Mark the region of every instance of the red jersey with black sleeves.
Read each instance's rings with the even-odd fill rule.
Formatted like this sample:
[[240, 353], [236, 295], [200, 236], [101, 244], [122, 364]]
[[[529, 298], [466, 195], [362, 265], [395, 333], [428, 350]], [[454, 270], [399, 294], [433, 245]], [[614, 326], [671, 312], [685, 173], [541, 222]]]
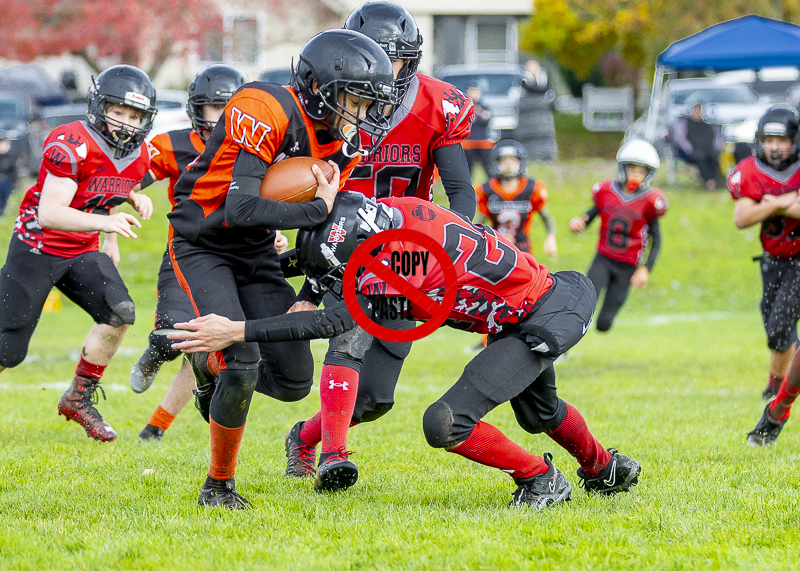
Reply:
[[169, 179], [168, 197], [173, 208], [176, 203], [174, 197], [174, 187], [181, 174], [186, 171], [189, 164], [196, 160], [205, 148], [205, 143], [194, 129], [189, 128], [162, 133], [154, 137], [148, 143], [151, 164], [150, 169], [154, 176], [155, 180]]
[[[431, 201], [434, 169], [433, 150], [442, 146], [461, 143], [469, 135], [474, 115], [472, 100], [448, 83], [417, 73], [412, 80], [400, 106], [392, 115], [390, 131], [378, 147], [355, 168], [344, 189], [359, 192], [371, 198], [412, 196]], [[369, 137], [362, 132], [362, 137]]]
[[492, 227], [515, 244], [526, 244], [529, 236], [535, 213], [545, 208], [547, 200], [547, 190], [542, 180], [520, 177], [515, 188], [509, 191], [504, 188], [498, 179], [493, 178], [481, 185], [475, 187], [477, 195], [477, 210], [484, 216], [490, 219]]
[[[784, 171], [777, 171], [752, 156], [739, 163], [728, 179], [728, 187], [734, 200], [744, 197], [760, 202], [767, 195], [778, 196], [800, 190], [800, 162], [795, 163]], [[760, 237], [763, 250], [775, 258], [784, 259], [794, 258], [800, 254], [800, 219], [776, 215], [768, 218], [761, 223]]]
[[[457, 288], [456, 302], [450, 313], [447, 324], [453, 327], [481, 333], [496, 333], [505, 325], [519, 323], [530, 313], [536, 301], [548, 291], [553, 282], [547, 268], [537, 263], [534, 257], [520, 251], [489, 227], [473, 224], [444, 207], [415, 198], [380, 199], [385, 204], [393, 208], [393, 227], [418, 231], [431, 237], [441, 244], [455, 265], [458, 283], [447, 286]], [[374, 258], [391, 268], [392, 255], [408, 251], [413, 254], [419, 251], [419, 258], [424, 260], [424, 267], [405, 277], [410, 283], [436, 302], [443, 301], [445, 284], [443, 272], [437, 260], [424, 248], [411, 242], [392, 242], [385, 245]], [[397, 296], [402, 294], [370, 272], [365, 272], [359, 279], [358, 290], [367, 295]], [[412, 303], [412, 317], [425, 321], [429, 315]]]
[[318, 138], [311, 120], [302, 109], [299, 99], [290, 87], [258, 82], [252, 82], [240, 88], [228, 102], [202, 153], [176, 183], [174, 194], [176, 205], [168, 217], [175, 233], [194, 243], [201, 239], [206, 247], [235, 248], [241, 244], [258, 245], [264, 243], [269, 232], [255, 228], [228, 228], [225, 223], [225, 207], [227, 195], [234, 178], [233, 172], [239, 151], [246, 151], [269, 165], [289, 157], [306, 156], [335, 161], [340, 169], [340, 189], [360, 159], [360, 155], [348, 155], [343, 141], [333, 140], [323, 143]]
[[15, 230], [22, 241], [46, 254], [69, 258], [99, 249], [99, 232], [77, 232], [56, 230], [42, 227], [39, 221], [39, 210], [42, 188], [48, 174], [75, 181], [78, 186], [69, 206], [80, 211], [97, 214], [108, 215], [110, 209], [126, 202], [133, 187], [140, 182], [150, 166], [148, 151], [145, 145], [121, 159], [113, 159], [114, 152], [99, 135], [92, 130], [83, 120], [62, 125], [53, 130], [46, 139], [43, 146], [43, 157], [36, 182], [27, 192], [20, 206], [20, 212], [15, 224]]
[[647, 244], [647, 232], [649, 222], [665, 214], [669, 203], [660, 189], [652, 188], [632, 193], [622, 190], [617, 180], [607, 180], [594, 185], [592, 190], [594, 202], [598, 210], [601, 221], [600, 237], [597, 250], [601, 254], [613, 260], [636, 266], [641, 263]]

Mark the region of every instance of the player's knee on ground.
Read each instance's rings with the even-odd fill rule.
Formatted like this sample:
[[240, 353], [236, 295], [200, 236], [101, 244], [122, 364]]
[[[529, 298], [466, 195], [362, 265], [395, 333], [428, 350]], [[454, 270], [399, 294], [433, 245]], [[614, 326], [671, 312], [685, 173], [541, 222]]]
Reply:
[[111, 307], [112, 312], [108, 319], [106, 324], [112, 327], [119, 327], [123, 325], [132, 325], [135, 320], [135, 305], [133, 301], [127, 300], [116, 304]]
[[423, 431], [426, 439], [429, 445], [434, 448], [448, 448], [457, 445], [468, 437], [471, 430], [460, 436], [453, 433], [455, 424], [453, 412], [449, 405], [442, 401], [437, 401], [428, 407], [423, 416]]
[[358, 395], [352, 419], [357, 423], [372, 422], [380, 418], [389, 412], [393, 407], [394, 402], [382, 403], [377, 403], [372, 395]]

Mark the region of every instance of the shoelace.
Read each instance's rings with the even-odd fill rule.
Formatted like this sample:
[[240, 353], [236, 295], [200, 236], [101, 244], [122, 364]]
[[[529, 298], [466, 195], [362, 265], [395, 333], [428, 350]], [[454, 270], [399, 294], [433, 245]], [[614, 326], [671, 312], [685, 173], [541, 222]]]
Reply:
[[99, 389], [103, 396], [103, 400], [107, 400], [104, 390], [100, 383], [92, 384], [88, 389], [89, 395], [91, 399], [93, 404], [99, 404], [99, 397], [97, 394], [96, 390]]
[[315, 454], [315, 450], [303, 444], [292, 444], [291, 452], [297, 455], [298, 459], [298, 463], [300, 467], [309, 472], [314, 472]]
[[334, 459], [338, 459], [342, 461], [348, 461], [348, 456], [356, 453], [352, 451], [347, 451], [344, 447], [340, 447], [336, 452], [327, 458], [325, 462], [327, 463]]

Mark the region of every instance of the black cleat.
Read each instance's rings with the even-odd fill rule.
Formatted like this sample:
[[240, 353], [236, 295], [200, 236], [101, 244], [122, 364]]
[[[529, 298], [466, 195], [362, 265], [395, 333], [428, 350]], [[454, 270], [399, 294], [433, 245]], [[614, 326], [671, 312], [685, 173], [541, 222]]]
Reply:
[[316, 492], [332, 492], [343, 491], [355, 484], [358, 478], [358, 470], [355, 464], [349, 461], [347, 457], [354, 453], [345, 450], [342, 448], [336, 451], [321, 454], [319, 464], [314, 482], [314, 488]]
[[148, 423], [145, 428], [140, 432], [139, 436], [139, 440], [146, 441], [160, 441], [165, 431]]
[[289, 478], [291, 477], [296, 478], [313, 477], [315, 473], [316, 448], [306, 445], [300, 437], [299, 433], [304, 424], [304, 420], [295, 424], [286, 435], [285, 442], [285, 448], [287, 460], [287, 465], [285, 473], [285, 477]]
[[571, 500], [571, 486], [564, 476], [552, 463], [552, 456], [549, 452], [542, 455], [549, 469], [545, 473], [522, 479], [514, 479], [518, 486], [508, 507], [530, 506], [542, 511], [546, 507]]
[[133, 366], [130, 373], [129, 383], [132, 390], [137, 393], [141, 393], [149, 389], [156, 377], [160, 369], [162, 363], [156, 357], [152, 349], [149, 345], [143, 354], [142, 354]]
[[213, 353], [200, 352], [191, 355], [190, 362], [195, 378], [196, 387], [193, 391], [195, 398], [195, 406], [207, 423], [209, 422], [210, 405], [216, 387], [219, 374], [219, 364]]
[[611, 458], [609, 462], [595, 478], [589, 478], [580, 467], [576, 473], [582, 481], [580, 485], [586, 490], [587, 494], [596, 493], [604, 495], [613, 495], [620, 492], [628, 492], [634, 486], [638, 484], [638, 477], [641, 472], [641, 467], [638, 461], [621, 454], [614, 448], [608, 448]]
[[780, 433], [788, 418], [782, 421], [776, 421], [769, 417], [769, 402], [765, 407], [764, 412], [753, 430], [749, 432], [747, 442], [748, 446], [759, 447], [769, 446], [775, 444]]
[[241, 510], [252, 509], [252, 503], [235, 491], [235, 479], [223, 480], [224, 481], [216, 480], [208, 476], [200, 493], [198, 500], [199, 505], [205, 507], [222, 507], [232, 510]]

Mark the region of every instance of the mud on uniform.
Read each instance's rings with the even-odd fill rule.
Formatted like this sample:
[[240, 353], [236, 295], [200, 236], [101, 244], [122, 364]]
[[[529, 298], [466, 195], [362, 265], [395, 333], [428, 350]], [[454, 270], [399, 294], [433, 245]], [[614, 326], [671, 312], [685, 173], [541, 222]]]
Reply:
[[[392, 115], [390, 131], [378, 147], [357, 166], [344, 186], [345, 190], [359, 192], [370, 198], [413, 196], [426, 201], [433, 201], [432, 185], [435, 167], [439, 167], [451, 209], [472, 220], [475, 212], [475, 197], [466, 160], [460, 145], [469, 134], [474, 116], [473, 102], [451, 84], [417, 73], [411, 81], [401, 104]], [[404, 361], [411, 349], [412, 343], [397, 343], [374, 339], [362, 365], [354, 418], [364, 421], [375, 420], [390, 410], [394, 401], [394, 392]], [[383, 326], [398, 329], [407, 329], [414, 326], [413, 322], [401, 321], [380, 321]]]
[[[772, 351], [785, 352], [798, 340], [797, 323], [800, 318], [800, 243], [800, 219], [774, 215], [761, 222], [760, 238], [763, 249], [761, 264], [763, 292], [760, 308], [767, 335], [767, 344]], [[783, 171], [777, 171], [754, 157], [749, 157], [738, 164], [726, 183], [735, 201], [743, 196], [759, 202], [767, 195], [779, 196], [800, 189], [800, 161]]]
[[[173, 209], [176, 203], [174, 196], [175, 185], [180, 175], [187, 170], [188, 165], [198, 158], [206, 144], [194, 129], [189, 128], [160, 134], [147, 143], [151, 161], [150, 170], [155, 177], [145, 176], [141, 188], [145, 188], [156, 180], [169, 179], [168, 197]], [[154, 330], [173, 328], [175, 323], [190, 321], [195, 317], [194, 310], [188, 297], [181, 287], [174, 272], [168, 246], [164, 252], [158, 274], [157, 291], [158, 298], [155, 319]], [[170, 340], [163, 336], [151, 333], [149, 337], [149, 345], [155, 348], [164, 361], [171, 361], [181, 356], [181, 351], [172, 349]]]
[[587, 225], [599, 214], [601, 223], [597, 253], [587, 273], [594, 286], [598, 297], [605, 288], [606, 293], [597, 321], [598, 330], [607, 332], [627, 297], [631, 286], [630, 279], [643, 260], [649, 237], [653, 237], [653, 244], [644, 265], [651, 271], [660, 252], [660, 233], [657, 219], [666, 213], [668, 202], [662, 191], [656, 188], [649, 188], [631, 193], [623, 191], [616, 180], [608, 180], [597, 184], [592, 188], [594, 207], [587, 212], [589, 218]]
[[[242, 87], [228, 102], [201, 155], [175, 185], [176, 206], [168, 216], [171, 224], [170, 253], [178, 280], [189, 295], [196, 315], [219, 314], [234, 320], [255, 319], [284, 314], [295, 301], [295, 292], [284, 278], [274, 246], [275, 229], [311, 227], [324, 221], [328, 213], [325, 202], [318, 198], [305, 203], [281, 203], [259, 197], [260, 182], [271, 164], [290, 156], [310, 156], [336, 162], [341, 169], [341, 180], [345, 181], [360, 158], [345, 155], [342, 141], [320, 140], [310, 119], [305, 114], [293, 89], [275, 84], [251, 83]], [[285, 401], [299, 400], [308, 394], [312, 385], [313, 361], [308, 341], [268, 344], [236, 343], [218, 353], [223, 384], [227, 371], [238, 371], [246, 386], [251, 382], [249, 372], [258, 369], [257, 391]], [[211, 405], [211, 416], [217, 418], [226, 405], [218, 387]]]
[[529, 178], [520, 177], [518, 186], [511, 192], [504, 189], [497, 178], [491, 178], [485, 183], [475, 187], [478, 200], [478, 211], [490, 220], [492, 226], [497, 232], [511, 241], [520, 250], [524, 252], [530, 252], [529, 236], [535, 213], [545, 208], [548, 196], [546, 186], [541, 180]]
[[115, 326], [134, 323], [135, 306], [111, 258], [99, 251], [99, 232], [75, 232], [42, 228], [39, 219], [39, 207], [43, 185], [48, 174], [73, 180], [79, 185], [69, 206], [84, 212], [107, 215], [110, 209], [127, 201], [131, 190], [142, 178], [150, 166], [147, 150], [143, 147], [121, 159], [113, 159], [114, 151], [83, 120], [59, 126], [48, 135], [43, 147], [43, 157], [36, 182], [27, 192], [22, 202], [9, 247], [6, 262], [0, 273], [0, 366], [14, 367], [23, 361], [47, 296], [54, 286], [91, 315], [95, 322]]

